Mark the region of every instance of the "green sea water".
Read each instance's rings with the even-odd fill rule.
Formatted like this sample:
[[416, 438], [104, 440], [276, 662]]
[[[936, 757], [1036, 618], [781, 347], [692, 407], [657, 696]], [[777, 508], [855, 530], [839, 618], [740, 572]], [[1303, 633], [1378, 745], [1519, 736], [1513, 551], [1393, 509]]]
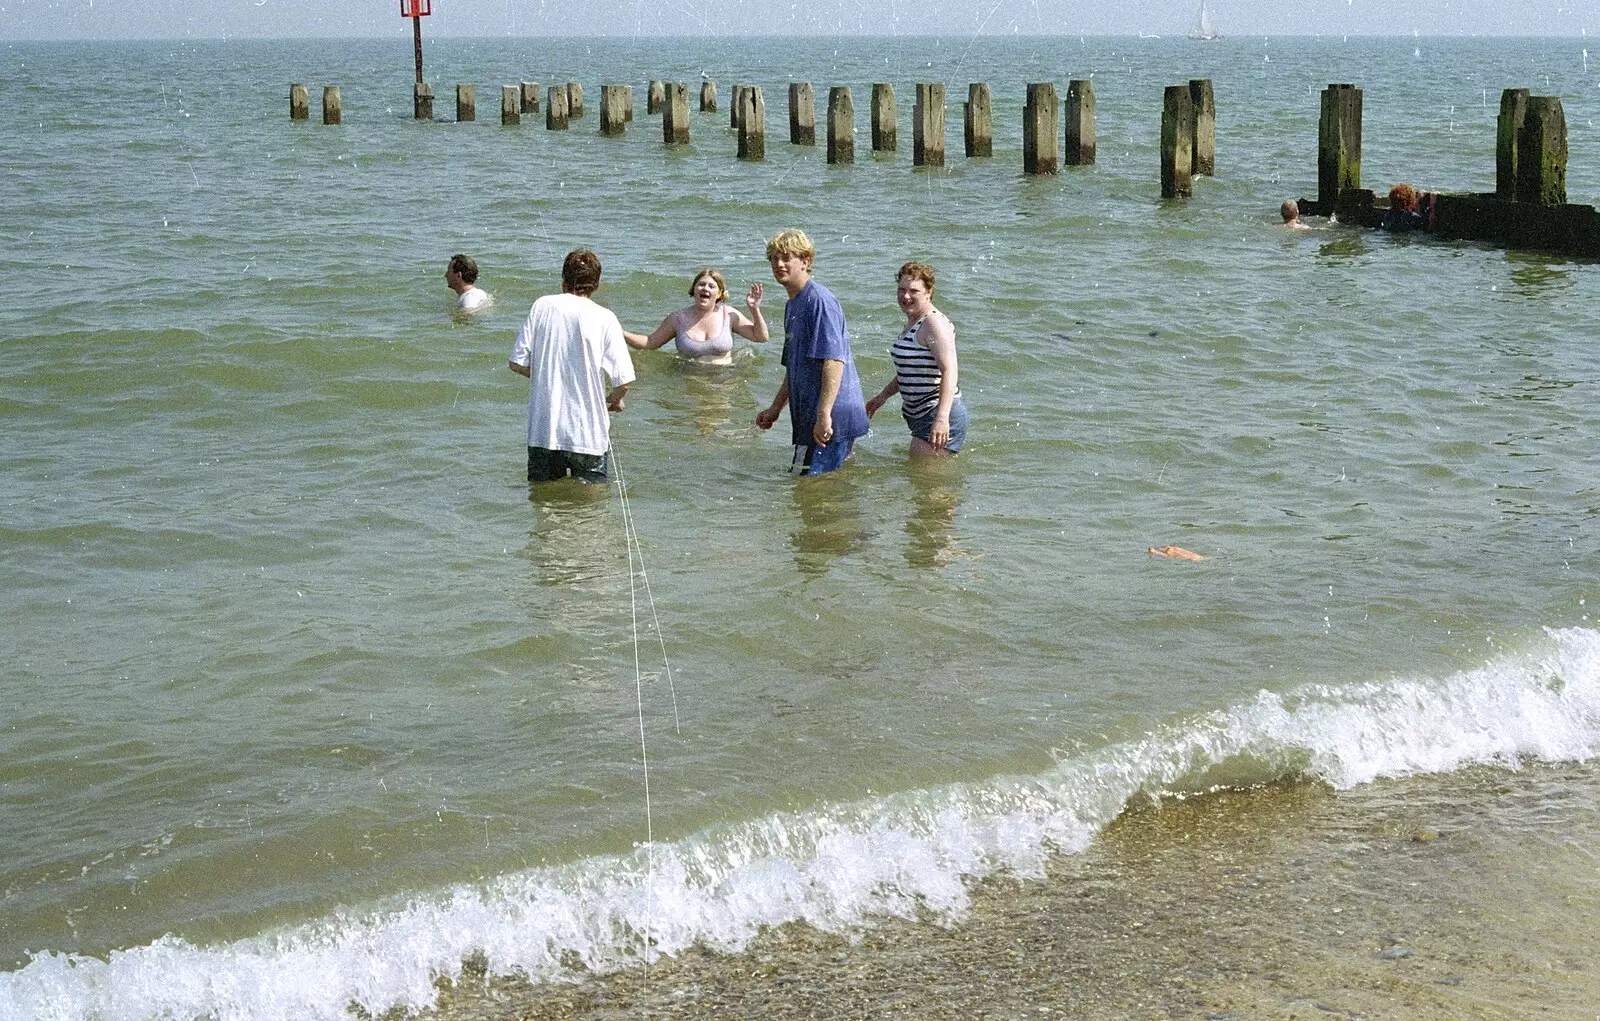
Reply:
[[[1290, 234], [1275, 224], [1281, 199], [1314, 194], [1318, 91], [1335, 80], [1365, 88], [1364, 183], [1491, 191], [1499, 89], [1562, 95], [1569, 129], [1571, 202], [1600, 199], [1599, 86], [1580, 40], [954, 39], [453, 41], [428, 44], [440, 123], [411, 120], [409, 41], [0, 45], [1, 260], [14, 290], [0, 317], [0, 872], [0, 1006], [50, 1017], [335, 1017], [345, 1003], [409, 1004], [467, 951], [531, 974], [558, 974], [563, 953], [621, 967], [641, 943], [737, 945], [755, 926], [801, 917], [840, 926], [909, 901], [959, 913], [962, 879], [1084, 846], [1134, 795], [1309, 776], [1337, 785], [1533, 757], [1583, 762], [1600, 746], [1600, 634], [1592, 622], [1600, 541], [1595, 265], [1555, 257], [1330, 226]], [[955, 321], [971, 433], [953, 463], [911, 464], [892, 408], [837, 477], [789, 479], [785, 431], [752, 424], [781, 380], [778, 345], [741, 347], [733, 367], [708, 371], [650, 352], [612, 433], [645, 572], [630, 560], [620, 493], [529, 488], [522, 477], [526, 383], [505, 369], [515, 331], [571, 247], [594, 247], [606, 267], [598, 298], [638, 331], [679, 305], [698, 266], [720, 266], [735, 292], [766, 279], [768, 320], [782, 321], [762, 239], [796, 225], [818, 244], [816, 275], [840, 297], [868, 392], [890, 376], [895, 268], [914, 257], [937, 266], [937, 302]], [[1092, 76], [1098, 105], [1098, 163], [1040, 179], [1020, 174], [1023, 84]], [[725, 112], [694, 115], [691, 145], [669, 150], [643, 104], [646, 79], [765, 86], [768, 158], [739, 163]], [[1216, 85], [1218, 170], [1185, 202], [1158, 198], [1160, 89], [1202, 75]], [[841, 168], [786, 140], [786, 82], [855, 89], [858, 162]], [[496, 85], [582, 81], [591, 109], [566, 132], [497, 123]], [[947, 166], [912, 169], [909, 116], [914, 81], [947, 83]], [[962, 157], [959, 102], [971, 80], [992, 86], [994, 158]], [[441, 273], [453, 251], [475, 256], [494, 307], [457, 319]], [[865, 101], [875, 80], [896, 84], [902, 150], [871, 154]], [[344, 125], [289, 122], [288, 82], [342, 86]], [[599, 84], [632, 82], [636, 117], [621, 139], [598, 136]], [[477, 82], [480, 121], [451, 124], [453, 82]], [[307, 946], [326, 954], [318, 980], [281, 978]], [[1151, 560], [1144, 550], [1171, 542], [1207, 555], [1202, 563]]]

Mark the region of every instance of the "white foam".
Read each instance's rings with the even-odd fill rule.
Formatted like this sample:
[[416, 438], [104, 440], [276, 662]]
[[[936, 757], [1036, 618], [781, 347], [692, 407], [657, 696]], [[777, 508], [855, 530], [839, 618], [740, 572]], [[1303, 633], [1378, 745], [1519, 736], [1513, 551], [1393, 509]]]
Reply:
[[642, 962], [648, 932], [652, 954], [674, 954], [697, 942], [728, 950], [740, 949], [763, 927], [799, 919], [836, 931], [884, 914], [950, 920], [966, 910], [970, 880], [1004, 869], [1037, 877], [1049, 851], [1079, 851], [1133, 798], [1305, 774], [1344, 788], [1380, 777], [1446, 771], [1477, 762], [1517, 767], [1525, 756], [1554, 761], [1591, 759], [1600, 751], [1600, 631], [1552, 630], [1542, 648], [1442, 680], [1404, 679], [1261, 694], [1253, 701], [1063, 762], [1045, 775], [947, 787], [720, 827], [674, 844], [506, 876], [482, 888], [454, 888], [391, 910], [335, 915], [315, 924], [222, 946], [200, 947], [172, 938], [111, 954], [107, 961], [55, 953], [38, 954], [22, 970], [0, 976], [0, 1017], [76, 1021], [214, 1018], [224, 1021], [302, 1021], [341, 1018], [352, 1001], [373, 1012], [431, 1005], [436, 976], [459, 978], [463, 959], [480, 952], [495, 975], [519, 972], [543, 981], [572, 978], [571, 960], [602, 973]]

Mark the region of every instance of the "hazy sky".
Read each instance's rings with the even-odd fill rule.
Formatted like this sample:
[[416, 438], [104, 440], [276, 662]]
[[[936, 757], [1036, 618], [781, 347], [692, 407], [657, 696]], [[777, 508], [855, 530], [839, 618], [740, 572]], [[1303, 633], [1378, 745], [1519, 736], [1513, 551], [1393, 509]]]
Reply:
[[[957, 35], [1186, 33], [1195, 23], [1199, 0], [777, 0], [455, 0], [434, 0], [434, 15], [424, 21], [424, 35], [478, 37], [560, 35], [779, 34]], [[399, 0], [0, 0], [0, 40], [91, 38], [401, 37], [410, 33], [410, 23], [399, 17]], [[1227, 35], [1546, 35], [1575, 37], [1600, 30], [1600, 0], [1207, 0], [1216, 26]]]

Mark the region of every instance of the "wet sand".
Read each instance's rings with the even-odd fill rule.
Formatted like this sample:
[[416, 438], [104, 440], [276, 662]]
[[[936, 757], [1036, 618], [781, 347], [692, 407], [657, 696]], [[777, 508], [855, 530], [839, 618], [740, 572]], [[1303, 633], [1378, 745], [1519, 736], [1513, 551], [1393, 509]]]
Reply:
[[1600, 771], [1585, 766], [1534, 766], [1519, 772], [1479, 768], [1447, 776], [1384, 782], [1341, 793], [1314, 783], [1208, 795], [1127, 812], [1087, 853], [1052, 859], [1045, 881], [990, 880], [977, 887], [971, 912], [951, 924], [889, 920], [851, 937], [793, 925], [765, 934], [739, 955], [696, 950], [643, 970], [554, 986], [468, 975], [429, 1016], [445, 1021], [656, 1018], [924, 1018], [1483, 1019], [1600, 1018], [1600, 824]]

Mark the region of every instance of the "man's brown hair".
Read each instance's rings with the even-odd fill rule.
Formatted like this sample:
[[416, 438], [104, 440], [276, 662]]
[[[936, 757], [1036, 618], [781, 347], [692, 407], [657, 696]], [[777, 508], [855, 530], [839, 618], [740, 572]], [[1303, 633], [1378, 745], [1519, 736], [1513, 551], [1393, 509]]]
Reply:
[[578, 249], [569, 253], [564, 260], [562, 271], [563, 290], [582, 296], [588, 296], [598, 289], [601, 279], [602, 267], [599, 258], [592, 250]]

